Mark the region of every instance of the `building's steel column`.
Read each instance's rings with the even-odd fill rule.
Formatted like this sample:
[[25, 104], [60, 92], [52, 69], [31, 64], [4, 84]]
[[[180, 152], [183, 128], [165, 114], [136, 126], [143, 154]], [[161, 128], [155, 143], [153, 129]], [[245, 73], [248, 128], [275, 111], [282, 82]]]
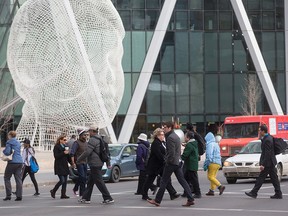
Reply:
[[149, 83], [160, 49], [166, 33], [169, 22], [177, 0], [166, 0], [163, 5], [152, 39], [145, 59], [143, 65], [139, 78], [128, 109], [118, 140], [119, 143], [125, 143], [129, 142], [136, 121]]
[[[259, 47], [249, 20], [243, 4], [241, 0], [230, 0], [232, 5], [239, 24], [250, 53], [253, 62], [255, 67], [261, 84], [268, 102], [272, 114], [277, 115], [283, 115], [283, 112], [275, 90], [268, 71], [261, 52]], [[287, 54], [286, 57], [287, 60]], [[287, 74], [287, 69], [286, 72]]]
[[286, 114], [288, 114], [288, 86], [287, 88], [288, 82], [288, 1], [286, 0], [284, 2], [284, 9], [285, 25], [285, 33], [284, 31], [285, 37], [285, 69], [286, 73], [285, 74], [286, 80], [285, 84], [286, 90]]

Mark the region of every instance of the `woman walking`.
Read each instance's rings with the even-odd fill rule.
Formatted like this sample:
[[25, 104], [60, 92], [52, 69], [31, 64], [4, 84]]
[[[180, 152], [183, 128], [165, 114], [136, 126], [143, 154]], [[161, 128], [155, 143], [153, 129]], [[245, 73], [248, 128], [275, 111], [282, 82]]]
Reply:
[[225, 189], [225, 186], [222, 186], [220, 182], [216, 179], [219, 168], [220, 170], [221, 164], [220, 148], [219, 146], [217, 142], [216, 144], [215, 136], [210, 132], [205, 136], [206, 144], [206, 158], [204, 164], [204, 171], [208, 171], [207, 173], [207, 177], [210, 182], [210, 188], [207, 194], [206, 192], [207, 197], [208, 196], [214, 196], [214, 191], [217, 187], [219, 190], [219, 196], [220, 194], [221, 196]]
[[6, 193], [6, 197], [2, 200], [6, 201], [11, 200], [12, 189], [11, 186], [11, 178], [13, 174], [15, 179], [16, 185], [16, 197], [15, 201], [21, 201], [22, 199], [22, 185], [21, 174], [23, 163], [23, 161], [21, 155], [21, 146], [20, 142], [16, 139], [16, 132], [11, 130], [8, 134], [8, 141], [6, 142], [6, 146], [4, 150], [3, 149], [3, 154], [7, 156], [13, 154], [12, 159], [13, 160], [8, 161], [7, 164], [4, 175], [4, 180]]
[[52, 198], [55, 198], [55, 195], [60, 186], [62, 186], [61, 191], [61, 199], [66, 199], [70, 198], [70, 197], [66, 195], [67, 181], [67, 179], [69, 172], [68, 162], [70, 162], [69, 153], [69, 148], [70, 147], [66, 146], [67, 139], [65, 135], [62, 135], [57, 138], [57, 140], [53, 150], [54, 158], [55, 158], [54, 165], [54, 171], [55, 175], [58, 175], [59, 179], [59, 181], [50, 192]]
[[22, 174], [22, 183], [23, 183], [27, 175], [29, 174], [31, 180], [35, 188], [35, 191], [34, 196], [38, 196], [40, 195], [38, 187], [38, 184], [35, 177], [35, 174], [32, 172], [31, 171], [30, 161], [31, 157], [35, 157], [35, 151], [33, 147], [31, 147], [29, 139], [25, 139], [23, 142], [24, 146], [24, 148], [22, 152], [22, 157], [24, 165], [23, 167]]

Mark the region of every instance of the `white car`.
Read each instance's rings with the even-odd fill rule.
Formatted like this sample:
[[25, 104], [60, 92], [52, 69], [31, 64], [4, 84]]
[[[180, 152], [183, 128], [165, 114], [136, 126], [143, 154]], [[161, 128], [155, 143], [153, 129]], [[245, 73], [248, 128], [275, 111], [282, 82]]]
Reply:
[[[232, 184], [236, 183], [237, 179], [257, 178], [259, 176], [260, 170], [259, 162], [261, 153], [261, 140], [250, 141], [246, 146], [244, 146], [239, 153], [232, 157], [228, 158], [224, 161], [222, 170], [225, 177], [228, 183]], [[277, 163], [276, 168], [277, 166], [277, 173], [280, 182], [282, 177], [288, 175], [288, 148], [283, 154], [276, 155]]]

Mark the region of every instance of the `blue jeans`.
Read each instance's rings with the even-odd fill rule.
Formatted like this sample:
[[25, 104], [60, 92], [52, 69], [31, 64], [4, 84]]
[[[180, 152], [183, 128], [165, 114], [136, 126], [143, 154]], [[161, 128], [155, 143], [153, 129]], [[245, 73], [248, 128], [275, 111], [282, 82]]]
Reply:
[[191, 190], [187, 182], [184, 177], [184, 175], [182, 169], [182, 163], [179, 163], [179, 165], [174, 165], [166, 164], [164, 168], [163, 174], [161, 180], [160, 187], [156, 195], [155, 200], [157, 203], [161, 203], [162, 199], [163, 199], [164, 193], [168, 183], [171, 182], [171, 175], [174, 173], [178, 181], [183, 188], [185, 193], [187, 194], [188, 201], [193, 201], [194, 199], [192, 196]]
[[83, 194], [82, 199], [84, 199], [90, 201], [94, 185], [95, 184], [100, 192], [102, 193], [102, 196], [104, 200], [112, 199], [112, 198], [103, 180], [102, 175], [102, 166], [100, 167], [90, 167], [90, 173], [87, 184], [87, 187], [84, 193]]
[[76, 191], [78, 190], [78, 185], [80, 188], [80, 190], [79, 195], [82, 196], [86, 188], [87, 174], [87, 164], [77, 164], [78, 178], [77, 182], [74, 187], [73, 190]]

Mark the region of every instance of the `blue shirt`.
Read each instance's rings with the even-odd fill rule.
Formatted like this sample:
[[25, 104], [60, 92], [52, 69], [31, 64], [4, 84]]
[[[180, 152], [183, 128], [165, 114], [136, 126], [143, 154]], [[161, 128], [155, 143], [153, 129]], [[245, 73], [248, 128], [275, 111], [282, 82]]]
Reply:
[[8, 163], [23, 164], [23, 160], [21, 154], [21, 145], [19, 141], [15, 138], [11, 138], [6, 142], [6, 146], [4, 150], [3, 149], [3, 154], [5, 154], [7, 156], [11, 154], [13, 149], [14, 152], [13, 153], [12, 160], [10, 161], [8, 161]]

